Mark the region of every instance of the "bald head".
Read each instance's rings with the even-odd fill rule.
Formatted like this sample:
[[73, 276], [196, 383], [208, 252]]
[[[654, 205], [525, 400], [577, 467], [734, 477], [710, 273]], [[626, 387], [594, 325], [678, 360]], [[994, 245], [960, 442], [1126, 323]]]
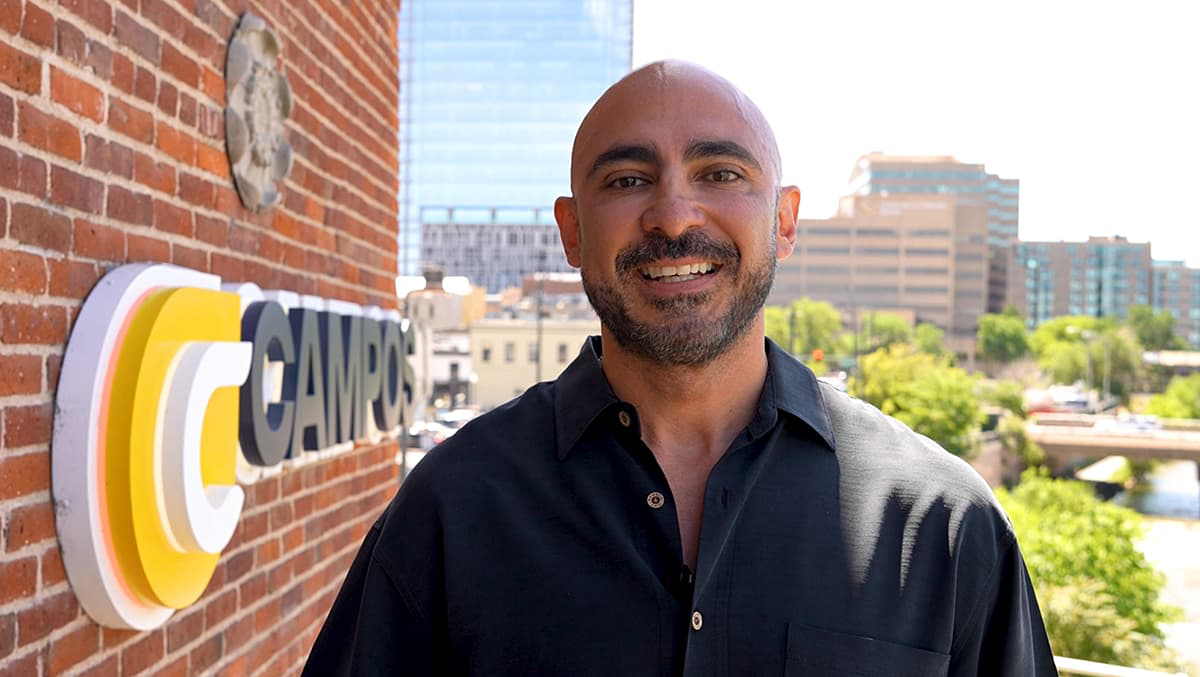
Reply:
[[682, 61], [669, 60], [656, 62], [635, 70], [610, 87], [595, 103], [583, 120], [575, 137], [571, 160], [571, 183], [573, 194], [604, 157], [615, 149], [630, 148], [652, 149], [664, 140], [647, 137], [652, 134], [661, 135], [664, 126], [692, 136], [689, 142], [730, 144], [728, 150], [745, 153], [770, 176], [774, 186], [780, 183], [781, 165], [776, 140], [763, 114], [749, 98], [726, 79], [697, 65]]

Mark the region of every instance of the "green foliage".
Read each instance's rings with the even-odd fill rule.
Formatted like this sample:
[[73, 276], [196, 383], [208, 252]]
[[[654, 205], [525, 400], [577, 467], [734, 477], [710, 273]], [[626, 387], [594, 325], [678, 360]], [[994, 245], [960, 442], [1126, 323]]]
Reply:
[[944, 336], [944, 331], [932, 323], [918, 323], [915, 329], [913, 339], [913, 343], [918, 351], [937, 357], [942, 357], [945, 353]]
[[862, 317], [859, 323], [859, 348], [861, 352], [868, 353], [895, 345], [910, 342], [912, 331], [908, 323], [901, 317], [892, 313], [880, 312], [869, 312]]
[[[1053, 599], [1057, 589], [1068, 588], [1086, 592], [1093, 600], [1100, 595], [1107, 595], [1113, 611], [1124, 623], [1122, 630], [1125, 634], [1135, 631], [1147, 637], [1162, 638], [1159, 624], [1177, 618], [1178, 610], [1157, 601], [1165, 579], [1149, 563], [1134, 544], [1142, 535], [1140, 516], [1130, 509], [1098, 501], [1089, 486], [1078, 482], [1052, 479], [1041, 473], [1027, 470], [1018, 486], [1010, 492], [1000, 488], [996, 493], [1011, 520], [1032, 578], [1042, 598]], [[1085, 635], [1106, 636], [1111, 623], [1089, 611], [1086, 605], [1058, 613], [1064, 624]], [[1097, 651], [1072, 639], [1074, 635], [1061, 629], [1050, 637], [1056, 649], [1078, 658], [1107, 661], [1106, 655], [1070, 653], [1066, 647], [1081, 651]], [[1084, 601], [1077, 591], [1067, 595], [1077, 606]], [[1081, 623], [1096, 623], [1095, 628]], [[1139, 662], [1130, 659], [1122, 664]]]
[[980, 317], [978, 335], [979, 352], [982, 359], [992, 361], [1007, 363], [1025, 355], [1029, 350], [1029, 343], [1024, 321], [1019, 317], [1006, 314], [986, 314]]
[[948, 451], [958, 456], [971, 456], [976, 450], [976, 434], [984, 417], [975, 390], [975, 380], [963, 370], [951, 366], [929, 354], [917, 352], [908, 344], [897, 344], [862, 357], [860, 364], [860, 374], [849, 382], [851, 392], [939, 443]]
[[808, 359], [814, 350], [820, 349], [830, 356], [837, 352], [837, 336], [843, 330], [839, 312], [828, 302], [812, 300], [806, 297], [795, 301], [788, 306], [767, 306], [765, 315], [767, 336], [794, 355]]
[[1107, 320], [1080, 316], [1062, 316], [1044, 323], [1031, 336], [1030, 345], [1040, 367], [1056, 383], [1084, 382], [1091, 388], [1100, 389], [1107, 380], [1110, 393], [1126, 401], [1135, 388], [1142, 374], [1141, 346], [1130, 328], [1118, 326]]
[[1004, 416], [999, 422], [996, 431], [1001, 444], [1006, 451], [1020, 459], [1023, 466], [1029, 468], [1042, 465], [1045, 461], [1045, 452], [1038, 444], [1029, 437], [1024, 419], [1014, 415], [1010, 414]]
[[1138, 305], [1130, 308], [1128, 316], [1128, 324], [1135, 332], [1138, 342], [1147, 350], [1177, 350], [1186, 348], [1186, 343], [1176, 335], [1174, 330], [1175, 320], [1173, 313], [1165, 310], [1156, 312], [1150, 307], [1145, 305]]
[[1164, 393], [1152, 396], [1147, 408], [1147, 412], [1163, 418], [1183, 418], [1200, 419], [1200, 373], [1194, 373], [1185, 377], [1179, 376], [1173, 377]]
[[1024, 389], [1019, 382], [1012, 380], [1004, 380], [981, 384], [979, 391], [980, 398], [985, 402], [1003, 408], [1022, 420], [1026, 417], [1026, 410], [1024, 402]]

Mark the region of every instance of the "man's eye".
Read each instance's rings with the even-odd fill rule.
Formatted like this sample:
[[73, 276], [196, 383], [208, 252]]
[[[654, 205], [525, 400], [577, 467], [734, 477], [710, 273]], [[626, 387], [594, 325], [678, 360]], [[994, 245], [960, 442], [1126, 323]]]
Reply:
[[736, 181], [742, 177], [738, 173], [731, 170], [717, 170], [709, 173], [709, 179], [719, 183]]
[[615, 188], [632, 188], [644, 185], [648, 182], [644, 179], [636, 176], [625, 176], [612, 180], [609, 185]]

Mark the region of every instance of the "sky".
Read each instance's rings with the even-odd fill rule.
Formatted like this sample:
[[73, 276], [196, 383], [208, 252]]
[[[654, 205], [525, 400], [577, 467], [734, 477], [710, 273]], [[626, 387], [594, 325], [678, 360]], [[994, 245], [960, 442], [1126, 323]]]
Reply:
[[633, 65], [670, 57], [696, 62], [730, 79], [757, 103], [773, 126], [784, 161], [784, 181], [801, 187], [803, 218], [831, 217], [857, 157], [872, 151], [911, 155], [952, 155], [961, 161], [984, 164], [989, 172], [1020, 180], [1020, 238], [1026, 240], [1084, 240], [1090, 235], [1123, 235], [1135, 242], [1151, 241], [1153, 258], [1200, 263], [1200, 2], [1193, 0], [1127, 2], [1056, 0], [916, 0], [900, 1], [778, 0], [634, 0]]

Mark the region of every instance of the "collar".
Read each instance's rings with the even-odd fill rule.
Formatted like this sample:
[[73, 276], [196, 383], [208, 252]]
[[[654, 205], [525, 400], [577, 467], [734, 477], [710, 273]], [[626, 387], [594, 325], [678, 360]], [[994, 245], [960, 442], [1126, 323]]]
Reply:
[[[775, 426], [779, 412], [783, 412], [803, 422], [819, 436], [832, 452], [836, 449], [832, 426], [820, 385], [813, 372], [767, 338], [765, 344], [768, 363], [767, 375], [756, 413], [748, 428], [751, 435], [757, 437]], [[578, 355], [554, 383], [554, 415], [557, 451], [560, 460], [565, 459], [589, 427], [607, 410], [623, 403], [616, 396], [602, 372], [600, 359], [602, 352], [600, 336], [591, 336], [584, 343]]]

